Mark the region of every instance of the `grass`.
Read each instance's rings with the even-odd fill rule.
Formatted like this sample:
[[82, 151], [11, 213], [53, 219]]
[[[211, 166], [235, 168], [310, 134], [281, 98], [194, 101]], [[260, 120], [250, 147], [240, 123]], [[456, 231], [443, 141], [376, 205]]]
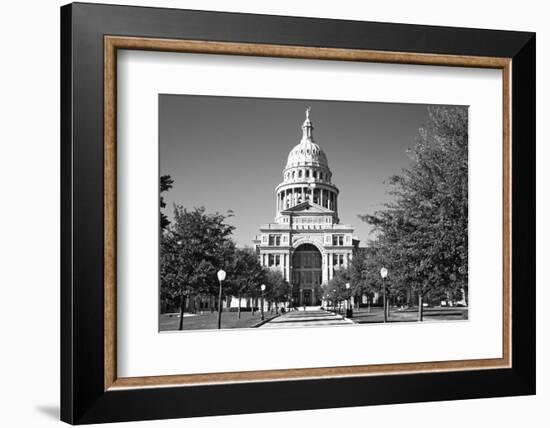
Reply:
[[[259, 326], [262, 322], [260, 312], [242, 312], [239, 320], [237, 312], [232, 312], [224, 311], [222, 314], [222, 329], [251, 328]], [[468, 320], [468, 308], [460, 307], [435, 307], [431, 308], [424, 308], [424, 321], [441, 321], [464, 320]], [[206, 311], [195, 315], [185, 314], [183, 321], [183, 331], [217, 329], [218, 313]], [[354, 309], [352, 321], [359, 324], [370, 323], [383, 323], [383, 312], [381, 307], [373, 307], [369, 309], [367, 308]], [[412, 308], [401, 310], [397, 308], [392, 308], [390, 314], [388, 322], [417, 322], [418, 316], [417, 308]], [[178, 330], [179, 322], [179, 314], [161, 314], [160, 319], [160, 331], [174, 331]], [[265, 315], [265, 322], [277, 316], [277, 315], [266, 310]], [[345, 316], [345, 310], [340, 313]]]
[[[468, 308], [462, 307], [434, 307], [432, 308], [424, 308], [423, 315], [423, 321], [429, 321], [468, 320]], [[352, 318], [355, 323], [378, 323], [383, 322], [383, 310], [379, 307], [371, 307], [370, 312], [368, 308], [354, 309]], [[418, 307], [401, 310], [395, 308], [391, 308], [390, 315], [388, 319], [389, 322], [414, 322], [418, 321]]]
[[[253, 314], [250, 312], [242, 312], [239, 320], [237, 312], [222, 311], [222, 329], [249, 328], [255, 327], [262, 322], [261, 317], [261, 312], [257, 311]], [[201, 314], [199, 313], [195, 315], [185, 314], [183, 321], [183, 330], [195, 330], [218, 329], [218, 312], [205, 311]], [[160, 314], [160, 331], [171, 331], [178, 330], [179, 324], [179, 314]], [[265, 313], [265, 320], [275, 317], [275, 313], [271, 314], [268, 310]]]

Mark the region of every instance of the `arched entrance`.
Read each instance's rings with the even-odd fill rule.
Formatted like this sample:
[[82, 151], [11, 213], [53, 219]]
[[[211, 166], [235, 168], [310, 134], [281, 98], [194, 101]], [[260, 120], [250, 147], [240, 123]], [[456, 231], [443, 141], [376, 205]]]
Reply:
[[306, 243], [297, 247], [292, 256], [292, 271], [293, 299], [296, 305], [301, 306], [312, 306], [319, 305], [321, 300], [321, 293], [320, 288], [322, 281], [322, 257], [320, 252], [314, 245]]

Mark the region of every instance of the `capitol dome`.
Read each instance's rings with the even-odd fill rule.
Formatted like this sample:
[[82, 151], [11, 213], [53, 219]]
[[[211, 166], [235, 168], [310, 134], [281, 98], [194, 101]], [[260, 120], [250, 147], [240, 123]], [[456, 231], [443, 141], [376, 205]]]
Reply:
[[322, 149], [313, 141], [313, 126], [309, 117], [310, 109], [309, 107], [306, 111], [306, 118], [302, 126], [303, 135], [301, 142], [294, 147], [289, 153], [286, 168], [287, 169], [300, 166], [315, 166], [328, 168], [328, 164], [326, 155]]
[[337, 187], [332, 184], [332, 174], [328, 165], [326, 153], [314, 142], [312, 133], [313, 127], [310, 117], [310, 107], [306, 111], [306, 118], [302, 126], [303, 135], [300, 143], [293, 148], [289, 154], [286, 166], [283, 171], [283, 181], [276, 187], [277, 201], [277, 219], [286, 210], [309, 201], [309, 203], [325, 209], [324, 213], [331, 212], [337, 222], [337, 198], [339, 191]]

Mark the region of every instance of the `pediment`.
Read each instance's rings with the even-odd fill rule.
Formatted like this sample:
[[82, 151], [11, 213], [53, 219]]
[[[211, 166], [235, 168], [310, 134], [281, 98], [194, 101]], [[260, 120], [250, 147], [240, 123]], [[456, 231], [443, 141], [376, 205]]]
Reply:
[[308, 214], [334, 214], [334, 211], [316, 204], [309, 201], [305, 201], [285, 210], [281, 211], [281, 214], [297, 214], [301, 213]]

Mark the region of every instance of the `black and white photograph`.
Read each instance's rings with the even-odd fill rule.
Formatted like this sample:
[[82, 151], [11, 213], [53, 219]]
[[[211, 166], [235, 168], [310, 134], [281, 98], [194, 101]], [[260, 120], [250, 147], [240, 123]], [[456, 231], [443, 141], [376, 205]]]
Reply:
[[447, 8], [436, 0], [373, 2], [169, 0], [89, 0], [82, 2], [31, 0], [3, 3], [3, 161], [1, 171], [5, 207], [2, 211], [2, 380], [5, 398], [0, 425], [9, 428], [32, 428], [121, 423], [123, 427], [248, 428], [379, 426], [418, 428], [462, 428], [486, 423], [505, 428], [546, 420], [550, 393], [550, 312], [544, 305], [549, 301], [550, 217], [550, 101], [550, 29], [544, 1], [507, 2], [466, 0]]
[[295, 328], [392, 323], [454, 322], [468, 320], [468, 106], [438, 105], [161, 94], [159, 98], [160, 207], [159, 280], [159, 331], [177, 331], [249, 328]]

